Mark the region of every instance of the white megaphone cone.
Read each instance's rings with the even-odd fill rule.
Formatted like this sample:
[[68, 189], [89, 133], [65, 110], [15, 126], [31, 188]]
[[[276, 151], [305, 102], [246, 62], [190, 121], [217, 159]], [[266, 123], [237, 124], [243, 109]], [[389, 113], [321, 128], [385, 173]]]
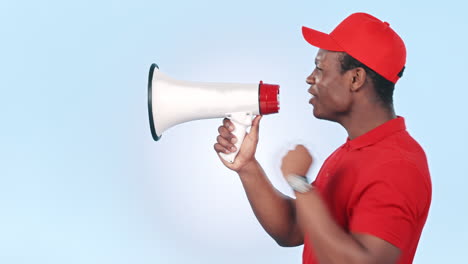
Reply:
[[247, 129], [251, 124], [254, 115], [262, 115], [276, 113], [279, 111], [279, 85], [264, 84], [263, 82], [255, 84], [213, 83], [192, 82], [176, 80], [162, 73], [156, 64], [152, 64], [150, 68], [148, 86], [148, 107], [151, 132], [154, 140], [156, 141], [160, 139], [164, 131], [171, 127], [181, 123], [194, 120], [214, 118], [222, 118], [227, 117], [234, 123], [235, 129], [232, 133], [236, 136], [238, 140], [235, 144], [237, 151], [229, 154], [220, 153], [221, 157], [229, 162], [233, 162], [239, 150], [244, 138]]

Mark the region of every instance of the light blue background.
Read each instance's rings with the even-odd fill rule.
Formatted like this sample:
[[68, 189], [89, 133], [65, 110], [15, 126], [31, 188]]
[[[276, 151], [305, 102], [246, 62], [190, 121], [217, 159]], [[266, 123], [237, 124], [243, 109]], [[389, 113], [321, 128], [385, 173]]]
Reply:
[[465, 263], [468, 231], [466, 150], [467, 60], [467, 5], [460, 1], [119, 1], [82, 1], [1, 1], [0, 6], [0, 122], [0, 263], [300, 263], [302, 248], [280, 248], [262, 229], [252, 212], [236, 174], [223, 167], [213, 149], [221, 119], [190, 122], [168, 129], [159, 142], [152, 141], [147, 116], [147, 77], [150, 64], [156, 61], [163, 72], [181, 80], [255, 83], [260, 80], [281, 85], [281, 114], [265, 116], [261, 124], [261, 136], [257, 156], [276, 187], [286, 194], [291, 194], [278, 172], [280, 158], [290, 143], [305, 143], [316, 157], [316, 164], [308, 177], [313, 178], [324, 159], [346, 139], [346, 133], [338, 125], [314, 119], [304, 79], [312, 70], [316, 50], [303, 40], [300, 28], [304, 25], [328, 32], [349, 14], [359, 11], [368, 12], [390, 23], [406, 42], [408, 52], [407, 69], [395, 92], [395, 111], [406, 118], [408, 129], [426, 150], [433, 179], [433, 203], [414, 263]]

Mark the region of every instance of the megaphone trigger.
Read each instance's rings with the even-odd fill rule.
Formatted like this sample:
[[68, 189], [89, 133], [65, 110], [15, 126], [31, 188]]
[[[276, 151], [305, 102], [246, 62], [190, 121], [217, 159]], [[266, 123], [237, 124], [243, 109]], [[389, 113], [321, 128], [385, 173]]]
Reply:
[[236, 151], [228, 154], [223, 153], [219, 153], [221, 157], [229, 163], [233, 163], [241, 147], [248, 128], [252, 125], [253, 115], [251, 112], [238, 112], [226, 114], [226, 117], [229, 118], [234, 125], [234, 129], [232, 133], [237, 139], [236, 144], [235, 142]]

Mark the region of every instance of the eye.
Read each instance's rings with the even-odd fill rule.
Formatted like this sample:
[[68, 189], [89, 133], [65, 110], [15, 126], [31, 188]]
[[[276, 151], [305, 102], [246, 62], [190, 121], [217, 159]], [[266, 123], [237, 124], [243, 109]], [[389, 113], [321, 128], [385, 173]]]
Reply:
[[314, 68], [319, 71], [322, 71], [323, 69], [317, 66]]

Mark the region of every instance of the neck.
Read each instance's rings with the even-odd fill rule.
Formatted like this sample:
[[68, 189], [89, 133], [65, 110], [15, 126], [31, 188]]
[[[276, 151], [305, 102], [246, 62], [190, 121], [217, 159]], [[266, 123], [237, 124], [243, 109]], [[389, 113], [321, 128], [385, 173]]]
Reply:
[[342, 118], [339, 122], [347, 131], [349, 139], [351, 140], [362, 135], [392, 119], [397, 118], [393, 108], [389, 109], [384, 108], [380, 106], [376, 106], [371, 108], [365, 108], [361, 110], [357, 110]]

